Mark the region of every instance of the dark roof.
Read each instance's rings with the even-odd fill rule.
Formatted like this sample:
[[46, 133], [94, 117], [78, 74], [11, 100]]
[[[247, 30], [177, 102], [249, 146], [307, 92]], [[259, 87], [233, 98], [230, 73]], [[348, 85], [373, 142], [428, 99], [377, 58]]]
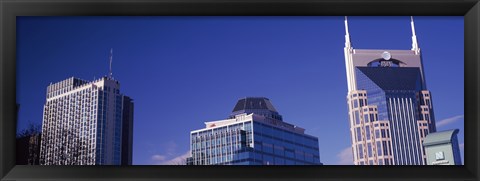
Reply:
[[273, 106], [268, 98], [262, 97], [247, 97], [238, 100], [232, 112], [240, 111], [241, 110], [254, 109], [258, 109], [269, 110], [275, 112], [277, 112], [275, 108]]
[[[373, 82], [383, 90], [418, 90], [422, 89], [420, 69], [415, 67], [357, 67], [358, 71], [357, 70], [357, 75], [360, 79], [360, 77], [365, 76]], [[358, 85], [360, 89], [362, 85]]]

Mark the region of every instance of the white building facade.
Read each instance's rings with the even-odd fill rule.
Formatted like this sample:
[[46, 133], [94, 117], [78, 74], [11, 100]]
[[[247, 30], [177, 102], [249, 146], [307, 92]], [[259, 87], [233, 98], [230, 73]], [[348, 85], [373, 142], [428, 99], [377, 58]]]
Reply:
[[[120, 93], [120, 86], [118, 81], [108, 77], [104, 77], [90, 82], [72, 77], [71, 78], [49, 85], [47, 89], [46, 102], [44, 106], [40, 160], [40, 165], [120, 165], [123, 157], [131, 153], [121, 153], [122, 147], [131, 147], [132, 143], [122, 143], [122, 137], [131, 136], [132, 132], [124, 132], [122, 136], [122, 122], [125, 121], [122, 117], [122, 113], [130, 110], [123, 110], [125, 96]], [[129, 117], [130, 121], [133, 121], [133, 117]]]

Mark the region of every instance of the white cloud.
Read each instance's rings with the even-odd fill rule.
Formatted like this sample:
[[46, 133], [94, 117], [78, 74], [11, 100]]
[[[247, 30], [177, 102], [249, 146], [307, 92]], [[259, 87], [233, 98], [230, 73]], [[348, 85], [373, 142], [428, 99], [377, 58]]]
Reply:
[[441, 127], [458, 121], [463, 121], [464, 117], [464, 115], [458, 115], [453, 117], [452, 117], [441, 120], [436, 123], [437, 128], [438, 127]]
[[177, 144], [173, 141], [169, 141], [169, 143], [168, 141], [164, 147], [164, 149], [165, 149], [168, 156], [172, 156], [175, 155], [177, 147]]
[[[156, 155], [152, 156], [152, 161], [153, 161], [155, 165], [182, 165], [186, 163], [186, 157], [187, 159], [190, 155], [190, 151], [187, 151], [187, 152], [183, 154], [173, 158], [171, 158], [167, 160], [165, 156], [164, 155], [163, 158], [165, 159], [159, 160], [155, 160], [154, 157], [157, 156], [161, 156], [163, 155]], [[158, 157], [158, 158], [162, 158], [162, 157]]]
[[163, 152], [159, 154], [153, 154], [150, 158], [150, 163], [154, 165], [174, 165], [185, 164], [186, 158], [190, 156], [190, 152], [189, 151], [183, 154], [179, 155], [178, 154], [179, 152], [177, 151], [178, 145], [173, 141], [169, 141], [164, 143], [161, 145]]
[[349, 146], [341, 151], [341, 152], [336, 155], [339, 161], [338, 160], [337, 165], [353, 165], [353, 156], [351, 147]]
[[153, 155], [151, 158], [152, 162], [153, 161], [159, 162], [160, 160], [160, 162], [165, 160], [166, 158], [166, 156], [162, 155]]
[[186, 160], [189, 156], [190, 158], [190, 151], [187, 151], [187, 152], [181, 155], [171, 159], [165, 162], [164, 161], [164, 165], [174, 165], [185, 164], [186, 162]]

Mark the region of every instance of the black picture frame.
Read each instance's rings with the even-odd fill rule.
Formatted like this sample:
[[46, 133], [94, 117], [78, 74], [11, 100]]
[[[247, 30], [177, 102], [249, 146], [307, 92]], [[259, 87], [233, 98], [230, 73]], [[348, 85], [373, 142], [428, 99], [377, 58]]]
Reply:
[[[116, 0], [82, 1], [74, 0], [54, 1], [48, 0], [32, 1], [28, 0], [12, 1], [0, 1], [0, 39], [1, 43], [0, 86], [0, 180], [149, 180], [295, 180], [410, 180], [479, 180], [479, 129], [478, 118], [479, 62], [480, 6], [477, 0], [466, 1], [450, 0], [417, 0], [413, 1], [395, 0], [295, 0], [276, 1], [254, 0], [165, 0], [161, 1], [147, 0], [138, 1], [128, 0]], [[464, 166], [441, 166], [437, 167], [425, 166], [267, 166], [95, 166], [39, 166], [15, 165], [16, 95], [16, 16], [83, 16], [99, 16], [188, 15], [255, 15], [268, 16], [281, 15], [285, 16], [326, 15], [339, 16], [350, 15], [430, 15], [464, 16], [465, 24], [465, 156]]]

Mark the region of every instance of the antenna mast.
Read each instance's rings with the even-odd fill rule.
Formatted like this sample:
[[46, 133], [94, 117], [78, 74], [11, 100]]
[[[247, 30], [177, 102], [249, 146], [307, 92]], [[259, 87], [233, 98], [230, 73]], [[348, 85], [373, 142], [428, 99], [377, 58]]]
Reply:
[[347, 16], [345, 16], [345, 22], [344, 20], [345, 25], [345, 29], [346, 33], [345, 34], [345, 47], [351, 47], [350, 37], [348, 27], [348, 23]]
[[419, 48], [417, 39], [415, 31], [413, 16], [411, 16], [411, 22], [412, 38], [412, 50], [415, 51], [416, 54], [419, 54]]
[[112, 76], [112, 64], [113, 52], [113, 48], [111, 48], [109, 59], [109, 78], [112, 78], [113, 74]]

